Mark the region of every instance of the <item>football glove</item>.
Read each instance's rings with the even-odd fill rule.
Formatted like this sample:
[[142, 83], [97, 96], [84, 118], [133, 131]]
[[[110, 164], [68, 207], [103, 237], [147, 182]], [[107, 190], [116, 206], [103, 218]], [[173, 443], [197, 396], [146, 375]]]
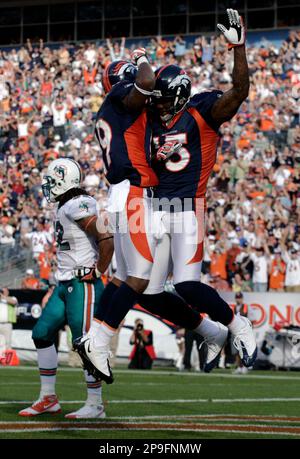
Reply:
[[81, 276], [80, 281], [85, 282], [92, 282], [100, 278], [101, 278], [101, 272], [97, 269], [96, 265], [95, 267], [91, 268], [90, 272], [82, 277]]
[[133, 50], [131, 54], [131, 60], [133, 63], [133, 64], [138, 66], [144, 62], [149, 63], [147, 56], [147, 53], [145, 48], [140, 47]]
[[223, 24], [217, 24], [218, 29], [223, 33], [228, 43], [228, 48], [231, 49], [234, 47], [244, 45], [245, 41], [245, 28], [242, 17], [239, 14], [237, 10], [227, 9], [227, 13], [230, 26], [228, 30]]
[[169, 159], [173, 154], [178, 153], [178, 151], [182, 148], [182, 144], [176, 141], [166, 141], [164, 145], [159, 148], [156, 154], [156, 159], [160, 161], [162, 160], [165, 161]]

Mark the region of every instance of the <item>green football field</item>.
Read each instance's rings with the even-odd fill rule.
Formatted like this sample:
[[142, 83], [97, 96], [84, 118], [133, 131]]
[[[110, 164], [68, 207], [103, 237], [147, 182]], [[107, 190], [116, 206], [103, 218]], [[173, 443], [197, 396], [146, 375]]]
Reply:
[[109, 386], [104, 384], [103, 394], [106, 405], [107, 418], [103, 420], [69, 420], [64, 418], [65, 414], [79, 408], [85, 399], [85, 386], [81, 369], [59, 368], [57, 379], [57, 391], [62, 407], [62, 415], [44, 415], [28, 419], [20, 417], [16, 413], [38, 397], [39, 387], [38, 373], [36, 367], [0, 367], [0, 438], [38, 438], [141, 439], [156, 439], [261, 438], [300, 439], [300, 372], [251, 372], [247, 375], [234, 375], [228, 370], [218, 370], [209, 375], [185, 372], [179, 373], [172, 369], [155, 369], [151, 371], [134, 371], [123, 368], [115, 369], [115, 383]]

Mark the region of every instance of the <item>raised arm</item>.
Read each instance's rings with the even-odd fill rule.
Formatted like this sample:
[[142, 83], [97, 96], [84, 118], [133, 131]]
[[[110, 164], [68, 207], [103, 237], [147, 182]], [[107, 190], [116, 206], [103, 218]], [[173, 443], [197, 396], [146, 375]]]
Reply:
[[137, 65], [138, 69], [134, 86], [130, 92], [125, 98], [123, 102], [127, 109], [131, 111], [141, 111], [145, 104], [147, 99], [151, 95], [155, 85], [155, 76], [146, 54], [146, 50], [143, 48], [139, 48], [134, 50], [132, 54], [132, 61]]
[[218, 23], [218, 27], [224, 35], [228, 43], [229, 49], [233, 48], [234, 56], [234, 65], [232, 75], [232, 88], [223, 94], [214, 104], [211, 113], [213, 119], [219, 124], [229, 120], [236, 114], [243, 101], [247, 98], [250, 84], [249, 81], [249, 73], [245, 45], [245, 30], [242, 18], [236, 10], [227, 9], [227, 12], [230, 24], [230, 28], [226, 29], [224, 25]]

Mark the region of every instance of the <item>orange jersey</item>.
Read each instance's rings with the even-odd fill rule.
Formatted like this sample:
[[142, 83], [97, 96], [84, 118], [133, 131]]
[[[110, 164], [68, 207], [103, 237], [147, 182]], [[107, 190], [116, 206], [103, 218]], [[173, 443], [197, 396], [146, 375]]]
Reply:
[[23, 280], [22, 284], [22, 288], [27, 289], [38, 289], [40, 284], [39, 285], [39, 280], [33, 277], [29, 278], [27, 278]]
[[286, 266], [284, 262], [280, 260], [280, 266], [283, 271], [284, 272], [281, 272], [276, 261], [277, 260], [273, 260], [271, 266], [271, 270], [269, 283], [269, 287], [272, 289], [282, 289], [284, 286], [285, 274], [285, 270]]
[[222, 279], [226, 279], [227, 277], [226, 267], [227, 255], [226, 253], [221, 254], [217, 254], [213, 253], [211, 257], [210, 273], [212, 276], [217, 275], [219, 275]]
[[47, 258], [45, 253], [40, 253], [39, 258], [38, 256], [38, 261], [40, 269], [40, 278], [43, 279], [49, 280], [49, 279], [51, 272], [51, 263], [48, 257]]

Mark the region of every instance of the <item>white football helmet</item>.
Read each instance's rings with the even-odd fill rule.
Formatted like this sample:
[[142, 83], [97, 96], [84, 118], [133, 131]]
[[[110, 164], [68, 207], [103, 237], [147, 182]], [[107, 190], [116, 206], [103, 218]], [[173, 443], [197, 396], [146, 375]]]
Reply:
[[80, 166], [77, 162], [71, 159], [65, 158], [53, 160], [49, 165], [47, 171], [43, 178], [42, 187], [43, 193], [48, 202], [56, 202], [58, 197], [65, 193], [69, 190], [73, 188], [78, 188], [80, 185], [82, 177], [82, 174]]

